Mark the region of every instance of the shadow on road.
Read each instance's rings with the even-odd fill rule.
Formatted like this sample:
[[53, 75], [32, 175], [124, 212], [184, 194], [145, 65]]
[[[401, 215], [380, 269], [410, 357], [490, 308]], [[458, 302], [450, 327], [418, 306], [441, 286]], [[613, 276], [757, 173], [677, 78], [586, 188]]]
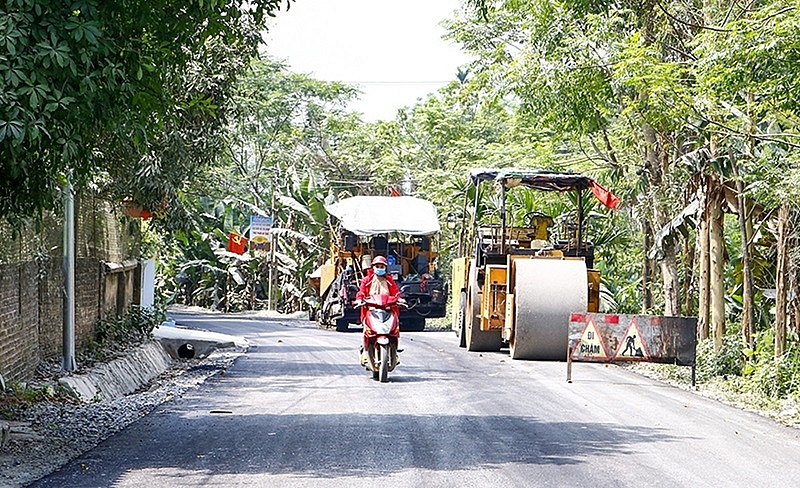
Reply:
[[[321, 478], [357, 477], [380, 477], [410, 469], [457, 471], [497, 467], [511, 463], [534, 465], [575, 465], [594, 457], [603, 457], [607, 462], [636, 450], [638, 444], [680, 441], [657, 428], [641, 426], [624, 427], [582, 422], [543, 422], [534, 417], [445, 415], [293, 414], [289, 415], [265, 414], [236, 416], [235, 412], [231, 415], [182, 418], [168, 437], [153, 431], [155, 425], [144, 421], [137, 423], [129, 436], [109, 438], [103, 449], [72, 462], [61, 471], [32, 485], [36, 487], [61, 486], [110, 486], [128, 473], [144, 470], [159, 477], [168, 486], [177, 486], [188, 477], [245, 474], [290, 474], [294, 476]], [[103, 470], [87, 470], [86, 466], [104, 466]], [[396, 454], [385, 457], [386, 449]], [[176, 476], [171, 482], [162, 477]], [[146, 451], [139, 447], [147, 442]]]

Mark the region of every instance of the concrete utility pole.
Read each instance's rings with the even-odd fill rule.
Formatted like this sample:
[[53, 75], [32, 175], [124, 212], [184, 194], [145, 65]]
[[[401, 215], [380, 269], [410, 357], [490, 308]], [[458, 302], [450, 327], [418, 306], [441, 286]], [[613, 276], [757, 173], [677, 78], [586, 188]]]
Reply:
[[270, 250], [267, 256], [268, 262], [268, 288], [267, 309], [271, 311], [273, 309], [272, 304], [273, 275], [274, 257], [274, 250], [275, 240], [270, 230]]
[[272, 181], [272, 189], [270, 213], [270, 217], [271, 221], [269, 239], [270, 249], [268, 255], [268, 288], [267, 309], [271, 311], [273, 308], [273, 286], [274, 272], [273, 272], [275, 256], [275, 249], [276, 241], [275, 236], [272, 230], [276, 222], [275, 214], [276, 202], [276, 193], [278, 173], [274, 173]]
[[62, 368], [71, 372], [76, 370], [75, 349], [75, 228], [74, 193], [72, 183], [68, 179], [64, 189], [64, 224], [63, 261], [64, 283], [63, 357]]

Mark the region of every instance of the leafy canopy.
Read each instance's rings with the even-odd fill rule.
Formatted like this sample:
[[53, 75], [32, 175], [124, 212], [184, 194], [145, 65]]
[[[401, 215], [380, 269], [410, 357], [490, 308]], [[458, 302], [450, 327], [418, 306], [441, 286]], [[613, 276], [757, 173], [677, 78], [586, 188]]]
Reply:
[[[54, 0], [7, 0], [0, 9], [0, 193], [0, 213], [13, 220], [53, 206], [59, 179], [69, 176], [78, 183], [86, 182], [98, 168], [115, 163], [106, 157], [123, 140], [130, 146], [119, 154], [135, 160], [148, 153], [154, 135], [159, 134], [178, 101], [168, 87], [209, 40], [216, 39], [245, 53], [254, 53], [267, 17], [279, 8], [281, 0], [171, 0], [111, 2], [88, 0], [65, 2]], [[209, 94], [198, 94], [198, 99], [179, 102], [201, 105]]]

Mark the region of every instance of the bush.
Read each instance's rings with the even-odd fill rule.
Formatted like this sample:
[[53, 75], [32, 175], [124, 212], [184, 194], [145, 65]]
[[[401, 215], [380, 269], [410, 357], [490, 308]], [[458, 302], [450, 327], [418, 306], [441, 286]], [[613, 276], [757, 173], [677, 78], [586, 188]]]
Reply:
[[743, 371], [744, 358], [743, 353], [744, 344], [738, 334], [731, 334], [724, 337], [722, 347], [719, 351], [714, 349], [713, 339], [707, 339], [698, 343], [697, 350], [697, 379], [700, 381], [706, 381], [714, 377], [741, 376]]
[[772, 399], [783, 399], [800, 391], [800, 351], [796, 342], [789, 342], [786, 352], [779, 358], [774, 358], [774, 336], [770, 329], [757, 334], [755, 342], [755, 349], [745, 351], [748, 358], [748, 363], [743, 373], [748, 377], [748, 385], [753, 391]]
[[780, 399], [787, 398], [791, 395], [800, 391], [800, 382], [797, 377], [800, 373], [800, 356], [795, 349], [779, 358], [771, 358], [758, 364], [751, 376], [750, 381], [753, 390], [769, 398], [776, 399]]
[[97, 345], [135, 343], [151, 338], [154, 328], [162, 323], [167, 317], [162, 307], [143, 307], [136, 305], [132, 305], [123, 316], [117, 316], [98, 321], [95, 327], [95, 341]]

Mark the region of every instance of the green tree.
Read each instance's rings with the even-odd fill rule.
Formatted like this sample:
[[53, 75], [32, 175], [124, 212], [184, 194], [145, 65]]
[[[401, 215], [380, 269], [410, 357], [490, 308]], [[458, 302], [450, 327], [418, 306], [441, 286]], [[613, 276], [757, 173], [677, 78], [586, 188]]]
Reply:
[[751, 8], [725, 6], [711, 11], [708, 22], [714, 27], [705, 30], [696, 39], [695, 48], [698, 58], [696, 73], [702, 104], [698, 104], [698, 114], [728, 156], [724, 176], [738, 189], [742, 252], [742, 271], [743, 337], [752, 349], [756, 335], [755, 291], [752, 282], [758, 274], [750, 262], [759, 262], [758, 248], [753, 246], [756, 234], [752, 229], [770, 221], [770, 212], [762, 212], [768, 219], [755, 218], [757, 207], [778, 210], [776, 239], [778, 243], [774, 259], [778, 266], [773, 284], [761, 283], [762, 288], [778, 288], [774, 336], [776, 356], [781, 356], [785, 349], [787, 328], [798, 331], [798, 301], [789, 290], [797, 288], [797, 259], [791, 251], [797, 235], [790, 225], [797, 217], [797, 206], [791, 203], [798, 199], [798, 129], [797, 62], [800, 56], [800, 45], [793, 33], [800, 22], [796, 2], [766, 1], [759, 2]]
[[13, 220], [53, 206], [59, 178], [70, 177], [77, 183], [85, 183], [100, 169], [112, 169], [120, 156], [128, 163], [160, 157], [152, 141], [163, 136], [178, 111], [193, 112], [197, 118], [202, 107], [207, 117], [213, 117], [216, 100], [200, 87], [189, 91], [191, 98], [175, 89], [191, 69], [191, 64], [204, 58], [208, 46], [216, 41], [248, 54], [254, 52], [260, 41], [258, 31], [264, 27], [266, 18], [279, 8], [280, 0], [262, 0], [253, 2], [214, 0], [107, 2], [88, 0], [68, 3], [50, 0], [8, 0], [0, 12], [0, 175], [0, 213]]
[[[328, 242], [325, 202], [333, 201], [340, 192], [355, 193], [359, 180], [368, 181], [368, 150], [362, 145], [363, 135], [369, 133], [356, 115], [344, 111], [345, 104], [356, 94], [354, 89], [340, 83], [321, 82], [308, 76], [289, 72], [283, 64], [266, 57], [253, 59], [246, 73], [233, 87], [224, 147], [218, 164], [206, 167], [205, 172], [181, 196], [192, 210], [187, 217], [194, 237], [217, 235], [208, 239], [211, 251], [205, 251], [202, 258], [191, 252], [172, 266], [176, 270], [191, 268], [201, 273], [191, 279], [207, 295], [253, 293], [257, 300], [237, 300], [242, 305], [261, 307], [272, 289], [271, 303], [282, 311], [300, 310], [310, 298], [306, 279], [324, 253]], [[252, 273], [242, 273], [246, 285], [234, 285], [223, 270], [238, 264], [223, 252], [227, 232], [234, 230], [246, 235], [250, 217], [253, 213], [273, 217], [273, 252], [267, 258], [257, 257], [247, 258]], [[215, 212], [199, 211], [198, 202], [214, 201]], [[190, 294], [183, 293], [183, 299], [191, 299]]]

